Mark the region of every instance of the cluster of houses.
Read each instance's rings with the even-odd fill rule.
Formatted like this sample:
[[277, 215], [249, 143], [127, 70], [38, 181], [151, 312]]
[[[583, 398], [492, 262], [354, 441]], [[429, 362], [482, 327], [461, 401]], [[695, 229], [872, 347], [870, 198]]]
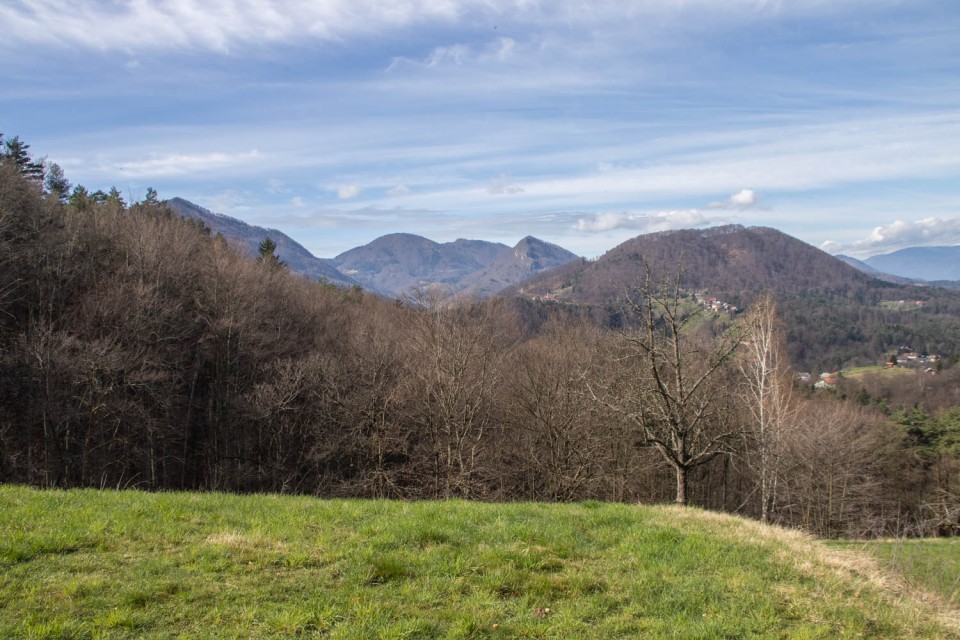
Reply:
[[[934, 354], [922, 355], [909, 349], [909, 347], [902, 347], [898, 350], [887, 355], [884, 367], [888, 369], [897, 368], [909, 368], [918, 370], [932, 375], [936, 373], [938, 364], [942, 361], [941, 356]], [[799, 384], [810, 385], [818, 389], [832, 389], [838, 385], [842, 376], [842, 371], [823, 372], [815, 381], [810, 372], [800, 372], [795, 375], [795, 379]]]
[[926, 372], [935, 373], [937, 366], [941, 361], [941, 357], [935, 354], [925, 355], [919, 354], [904, 347], [897, 352], [890, 354], [885, 363], [886, 368], [902, 367], [920, 369]]
[[713, 313], [719, 313], [724, 312], [734, 314], [739, 312], [740, 310], [737, 306], [719, 299], [714, 296], [709, 296], [707, 292], [704, 290], [693, 293], [693, 298], [695, 302]]

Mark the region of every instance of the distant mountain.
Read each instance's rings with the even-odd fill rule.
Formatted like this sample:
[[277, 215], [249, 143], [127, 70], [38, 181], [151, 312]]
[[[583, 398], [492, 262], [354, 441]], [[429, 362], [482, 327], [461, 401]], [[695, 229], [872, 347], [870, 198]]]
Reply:
[[835, 370], [851, 362], [875, 363], [882, 360], [885, 350], [905, 345], [932, 353], [955, 353], [960, 347], [960, 295], [944, 289], [891, 283], [875, 278], [816, 248], [774, 229], [733, 225], [702, 230], [682, 230], [643, 235], [624, 242], [594, 261], [576, 261], [528, 279], [505, 292], [533, 304], [553, 305], [558, 311], [605, 321], [612, 325], [630, 320], [626, 298], [642, 280], [648, 267], [656, 280], [675, 277], [682, 270], [681, 287], [687, 291], [698, 291], [744, 309], [765, 292], [774, 293], [787, 334], [788, 350], [794, 366], [816, 371]]
[[514, 249], [500, 243], [459, 239], [453, 242], [438, 243], [414, 234], [397, 233], [380, 237], [366, 245], [349, 250], [333, 258], [330, 262], [344, 273], [367, 286], [395, 296], [402, 296], [417, 286], [441, 286], [451, 295], [462, 293], [483, 297], [490, 295], [531, 275], [575, 259], [575, 255], [557, 246], [530, 237], [522, 239]]
[[865, 260], [866, 264], [881, 271], [899, 276], [930, 281], [953, 281], [960, 280], [960, 246], [932, 246], [907, 248], [887, 254], [873, 256]]
[[173, 198], [166, 201], [167, 207], [176, 214], [201, 221], [215, 233], [221, 234], [230, 242], [247, 248], [253, 256], [257, 255], [259, 245], [268, 235], [277, 245], [276, 254], [292, 271], [314, 279], [324, 279], [333, 284], [343, 287], [351, 287], [360, 283], [343, 274], [324, 260], [317, 258], [301, 245], [279, 230], [253, 226], [235, 218], [210, 211], [182, 198]]
[[912, 278], [908, 278], [883, 272], [871, 266], [865, 262], [852, 257], [837, 253], [834, 257], [857, 269], [862, 272], [882, 280], [889, 282], [901, 284], [923, 284], [923, 282]]
[[527, 235], [513, 249], [500, 255], [488, 266], [466, 277], [461, 284], [461, 289], [464, 293], [480, 297], [486, 297], [537, 274], [578, 260], [578, 256], [561, 247], [538, 239]]
[[643, 278], [647, 265], [657, 278], [669, 277], [682, 270], [684, 286], [690, 289], [706, 289], [742, 301], [751, 300], [757, 292], [766, 291], [785, 294], [818, 293], [831, 297], [884, 284], [820, 250], [772, 228], [727, 225], [703, 230], [678, 230], [641, 235], [618, 245], [593, 262], [573, 264], [534, 277], [521, 284], [525, 296], [551, 294], [559, 299], [592, 303], [606, 303], [621, 299]]

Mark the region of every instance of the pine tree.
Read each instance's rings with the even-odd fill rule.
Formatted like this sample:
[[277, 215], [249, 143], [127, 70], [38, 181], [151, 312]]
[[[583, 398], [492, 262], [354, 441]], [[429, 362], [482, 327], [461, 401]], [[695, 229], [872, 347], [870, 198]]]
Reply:
[[56, 163], [50, 163], [47, 169], [45, 183], [46, 187], [50, 194], [55, 196], [62, 202], [66, 200], [71, 190], [72, 186], [66, 177], [61, 167]]
[[277, 245], [268, 235], [258, 246], [258, 253], [257, 262], [264, 264], [270, 267], [280, 267], [287, 266], [279, 258], [276, 254]]
[[38, 182], [42, 182], [44, 177], [44, 167], [42, 161], [34, 161], [30, 156], [28, 152], [30, 145], [25, 143], [17, 136], [13, 138], [5, 141], [4, 146], [3, 158], [14, 163], [22, 175], [30, 179]]
[[116, 186], [112, 186], [106, 197], [105, 201], [110, 203], [117, 204], [122, 208], [126, 209], [126, 203], [123, 198], [120, 192]]
[[86, 188], [82, 185], [77, 185], [73, 190], [67, 201], [69, 205], [81, 211], [87, 209], [90, 205], [93, 199]]

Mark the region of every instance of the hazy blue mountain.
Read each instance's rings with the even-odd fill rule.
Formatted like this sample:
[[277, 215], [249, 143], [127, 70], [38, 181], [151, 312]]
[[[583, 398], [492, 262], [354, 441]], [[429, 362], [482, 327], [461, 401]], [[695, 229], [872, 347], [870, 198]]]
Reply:
[[314, 279], [325, 279], [333, 284], [344, 287], [349, 287], [359, 284], [356, 280], [346, 276], [326, 261], [313, 256], [307, 249], [279, 230], [254, 226], [232, 217], [212, 212], [180, 197], [165, 201], [168, 208], [179, 215], [201, 221], [215, 233], [219, 233], [231, 243], [248, 248], [251, 255], [257, 255], [258, 246], [268, 235], [277, 245], [276, 254], [292, 271]]
[[331, 262], [341, 271], [365, 285], [391, 295], [402, 296], [416, 287], [428, 286], [436, 288], [449, 295], [461, 294], [482, 297], [491, 295], [532, 275], [576, 259], [575, 255], [559, 247], [531, 237], [525, 238], [512, 248], [500, 243], [459, 239], [453, 242], [438, 243], [414, 234], [397, 233], [380, 237], [366, 245], [349, 250], [335, 257]]
[[885, 273], [871, 266], [865, 262], [849, 256], [839, 254], [834, 257], [859, 270], [864, 273], [885, 281], [902, 284], [923, 284], [923, 282], [915, 279], [894, 275], [889, 273]]
[[453, 291], [458, 283], [467, 275], [483, 268], [493, 257], [509, 250], [506, 245], [477, 241], [460, 241], [441, 244], [414, 234], [396, 233], [380, 237], [365, 245], [351, 249], [333, 258], [331, 262], [340, 271], [357, 280], [363, 285], [394, 296], [403, 296], [418, 286], [445, 285]]
[[890, 253], [867, 258], [864, 262], [868, 265], [881, 271], [899, 276], [930, 281], [939, 281], [944, 280], [951, 281], [960, 280], [960, 246], [932, 246], [928, 247], [912, 247]]
[[578, 259], [577, 255], [561, 247], [527, 235], [509, 252], [502, 252], [491, 264], [468, 276], [462, 281], [460, 289], [463, 293], [479, 297], [487, 297], [537, 274], [569, 263]]

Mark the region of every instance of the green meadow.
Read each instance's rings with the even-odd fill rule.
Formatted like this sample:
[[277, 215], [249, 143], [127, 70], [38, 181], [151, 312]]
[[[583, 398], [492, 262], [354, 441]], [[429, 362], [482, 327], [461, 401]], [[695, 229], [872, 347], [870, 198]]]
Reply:
[[915, 597], [909, 584], [882, 569], [880, 561], [861, 550], [836, 550], [803, 534], [691, 508], [592, 503], [560, 504], [324, 500], [287, 496], [93, 491], [43, 491], [4, 485], [0, 489], [0, 638], [186, 638], [599, 638], [959, 638], [952, 608], [944, 599]]
[[868, 553], [879, 559], [882, 565], [908, 583], [913, 589], [926, 591], [932, 593], [956, 606], [960, 607], [960, 540], [953, 538], [936, 538], [934, 539], [887, 539], [864, 541], [842, 541], [832, 542], [831, 546], [844, 549], [852, 549]]

